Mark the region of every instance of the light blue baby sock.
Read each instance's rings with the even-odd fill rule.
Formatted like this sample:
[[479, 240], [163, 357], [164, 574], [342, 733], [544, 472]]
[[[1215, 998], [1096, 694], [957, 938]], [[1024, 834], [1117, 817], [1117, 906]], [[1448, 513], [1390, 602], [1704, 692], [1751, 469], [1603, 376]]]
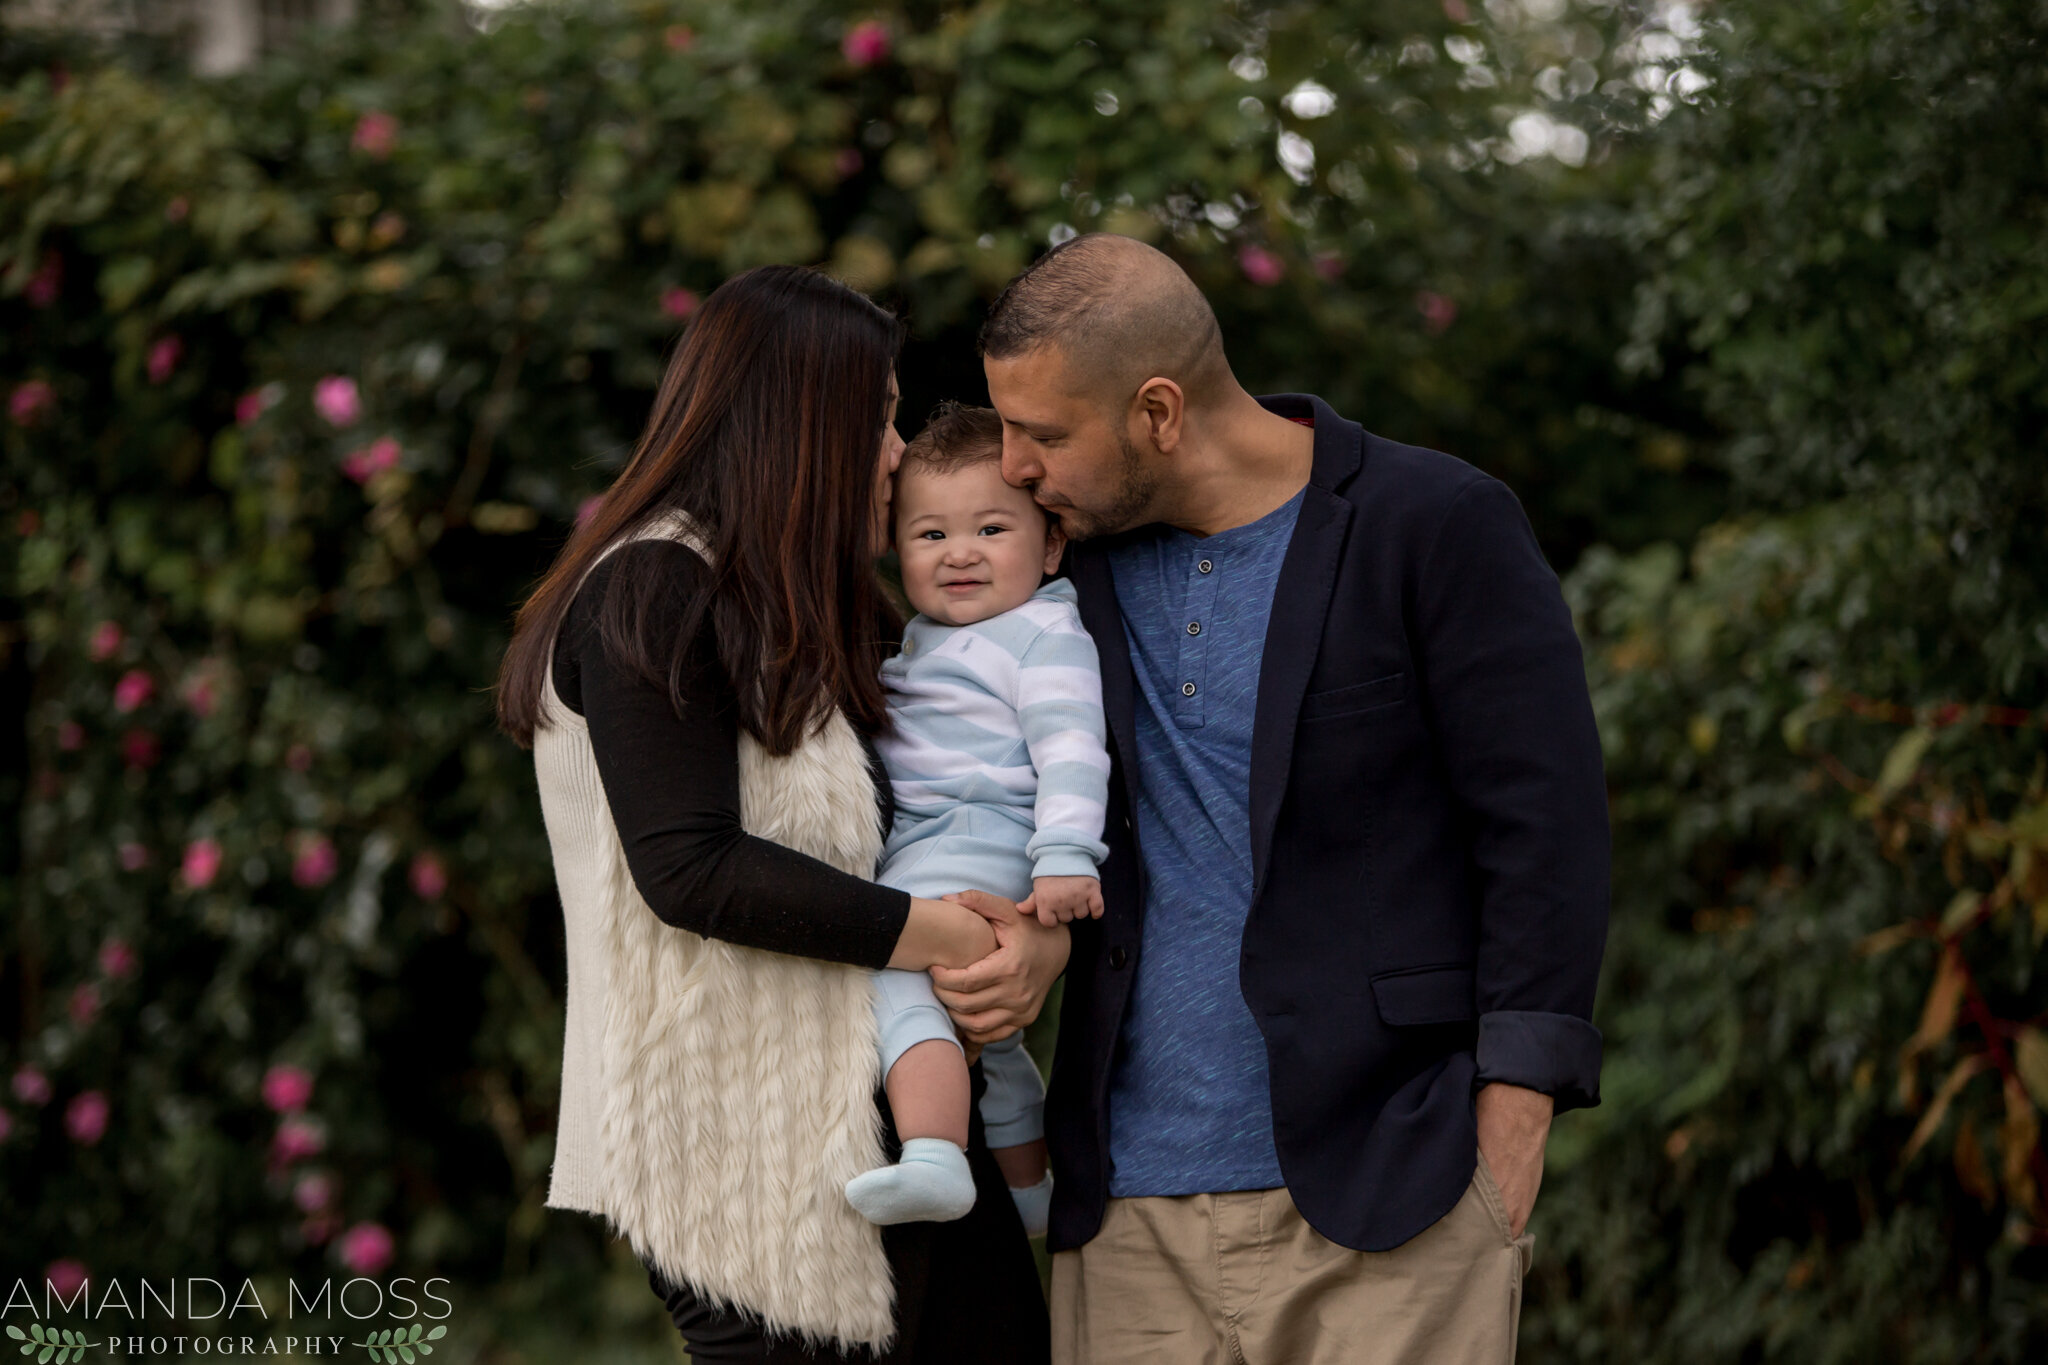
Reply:
[[857, 1211], [876, 1225], [887, 1225], [915, 1221], [952, 1221], [965, 1215], [975, 1204], [975, 1185], [964, 1151], [957, 1144], [942, 1138], [908, 1138], [903, 1144], [899, 1163], [871, 1170], [853, 1178], [845, 1186], [846, 1197]]
[[1047, 1233], [1050, 1199], [1053, 1186], [1053, 1177], [1049, 1171], [1036, 1186], [1022, 1188], [1010, 1187], [1009, 1192], [1022, 1219], [1028, 1237], [1042, 1237]]

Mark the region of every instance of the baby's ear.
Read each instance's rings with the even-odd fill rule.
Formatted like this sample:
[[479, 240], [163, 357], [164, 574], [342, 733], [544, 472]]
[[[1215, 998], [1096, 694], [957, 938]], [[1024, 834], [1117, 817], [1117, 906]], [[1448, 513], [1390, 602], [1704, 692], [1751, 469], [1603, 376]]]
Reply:
[[1066, 535], [1057, 517], [1047, 512], [1047, 533], [1043, 573], [1050, 575], [1056, 572], [1066, 547]]

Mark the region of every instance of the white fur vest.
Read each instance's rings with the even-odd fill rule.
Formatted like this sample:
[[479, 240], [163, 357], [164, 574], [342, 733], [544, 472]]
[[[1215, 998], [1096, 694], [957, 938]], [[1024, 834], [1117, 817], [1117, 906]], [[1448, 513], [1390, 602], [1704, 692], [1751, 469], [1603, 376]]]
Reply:
[[[893, 1288], [879, 1233], [844, 1198], [845, 1181], [884, 1162], [874, 1096], [880, 1075], [869, 971], [710, 940], [659, 921], [634, 887], [594, 761], [587, 725], [556, 696], [550, 668], [533, 752], [565, 920], [568, 980], [560, 1118], [547, 1206], [599, 1213], [672, 1282], [686, 1282], [708, 1301], [748, 1309], [774, 1331], [811, 1340], [882, 1346], [893, 1337]], [[771, 757], [743, 731], [739, 751], [742, 824], [746, 830], [866, 878], [873, 875], [882, 843], [872, 778], [859, 737], [836, 709], [823, 728], [785, 758]], [[642, 531], [705, 549], [686, 521], [677, 517]]]

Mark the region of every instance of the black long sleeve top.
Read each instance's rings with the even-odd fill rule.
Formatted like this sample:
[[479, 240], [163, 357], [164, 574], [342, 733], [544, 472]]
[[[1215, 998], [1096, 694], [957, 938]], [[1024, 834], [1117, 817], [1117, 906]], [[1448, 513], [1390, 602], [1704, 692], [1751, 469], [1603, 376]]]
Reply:
[[[692, 550], [674, 541], [648, 539], [615, 550], [588, 576], [573, 600], [553, 650], [554, 684], [561, 701], [586, 720], [596, 763], [631, 875], [648, 907], [667, 924], [746, 946], [874, 968], [885, 966], [908, 920], [910, 897], [743, 830], [740, 817], [737, 699], [718, 657], [708, 614], [688, 644], [679, 710], [665, 689], [621, 666], [602, 645], [597, 612], [615, 573], [651, 573], [675, 584], [649, 620], [655, 630], [681, 633], [692, 594], [708, 588], [709, 569]], [[878, 818], [885, 833], [892, 819], [890, 789], [871, 740], [862, 736], [877, 790]]]

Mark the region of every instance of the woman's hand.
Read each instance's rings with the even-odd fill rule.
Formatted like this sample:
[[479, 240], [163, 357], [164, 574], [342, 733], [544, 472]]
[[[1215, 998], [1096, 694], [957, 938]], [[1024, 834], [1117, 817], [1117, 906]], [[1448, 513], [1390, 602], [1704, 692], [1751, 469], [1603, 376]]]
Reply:
[[1036, 1019], [1053, 984], [1065, 967], [1070, 949], [1070, 934], [1065, 924], [1047, 928], [1034, 917], [1022, 915], [1014, 902], [985, 892], [968, 890], [946, 898], [975, 912], [991, 927], [998, 944], [994, 952], [962, 969], [931, 968], [936, 995], [970, 1043], [984, 1044], [1004, 1039]]
[[922, 971], [936, 967], [959, 968], [980, 962], [998, 949], [999, 939], [988, 919], [968, 907], [949, 901], [912, 898], [910, 914], [887, 965], [901, 970]]

